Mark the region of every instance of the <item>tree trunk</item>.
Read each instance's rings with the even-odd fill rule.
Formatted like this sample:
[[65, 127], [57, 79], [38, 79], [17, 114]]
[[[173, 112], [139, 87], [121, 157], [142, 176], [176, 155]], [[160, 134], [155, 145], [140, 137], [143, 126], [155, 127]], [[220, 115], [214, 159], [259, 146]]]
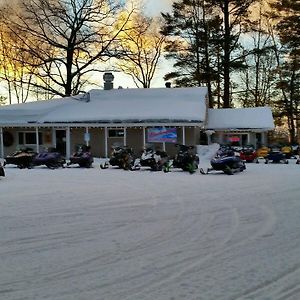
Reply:
[[229, 5], [228, 0], [224, 0], [224, 31], [225, 29], [224, 36], [224, 87], [223, 104], [223, 108], [230, 108], [230, 22]]

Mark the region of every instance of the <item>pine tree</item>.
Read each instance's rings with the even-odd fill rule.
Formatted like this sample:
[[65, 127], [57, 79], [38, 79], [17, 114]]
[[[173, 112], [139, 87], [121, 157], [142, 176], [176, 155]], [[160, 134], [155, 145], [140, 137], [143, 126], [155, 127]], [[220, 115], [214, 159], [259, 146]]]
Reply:
[[222, 21], [219, 16], [213, 14], [213, 8], [208, 1], [200, 0], [183, 0], [178, 2], [174, 2], [172, 7], [173, 9], [172, 13], [162, 14], [165, 24], [162, 30], [163, 34], [168, 37], [166, 49], [167, 54], [166, 58], [175, 60], [174, 66], [175, 71], [166, 74], [165, 79], [167, 80], [174, 79], [176, 86], [197, 86], [206, 85], [208, 88], [209, 102], [209, 106], [213, 107], [213, 97], [212, 84], [218, 82], [218, 59], [220, 55], [221, 43], [221, 27]]
[[300, 117], [299, 118], [300, 100], [299, 102], [300, 94], [300, 0], [281, 0], [276, 2], [271, 6], [276, 9], [278, 21], [277, 28], [280, 41], [284, 47], [284, 61], [278, 70], [280, 79], [278, 82], [278, 86], [282, 91], [282, 98], [278, 103], [281, 111], [281, 115], [287, 117], [291, 143], [292, 142], [296, 142], [296, 128], [299, 123]]
[[213, 0], [209, 1], [203, 0], [183, 0], [173, 3], [173, 9], [172, 14], [163, 14], [166, 23], [162, 33], [171, 38], [166, 49], [168, 53], [167, 58], [171, 58], [175, 60], [174, 66], [177, 70], [166, 75], [166, 79], [175, 78], [178, 85], [202, 85], [204, 82], [208, 87], [210, 104], [211, 108], [213, 104], [213, 94], [212, 87], [214, 83], [216, 87], [215, 94], [219, 97], [223, 92], [223, 107], [231, 107], [231, 88], [230, 75], [233, 71], [244, 67], [242, 59], [239, 59], [239, 54], [240, 46], [239, 39], [242, 32], [244, 23], [247, 18], [248, 8], [257, 0]]

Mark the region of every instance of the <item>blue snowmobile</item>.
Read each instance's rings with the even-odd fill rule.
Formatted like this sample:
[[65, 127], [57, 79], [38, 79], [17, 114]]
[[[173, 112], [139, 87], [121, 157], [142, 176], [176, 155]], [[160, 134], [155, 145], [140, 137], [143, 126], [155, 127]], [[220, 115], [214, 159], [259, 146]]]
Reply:
[[244, 171], [246, 168], [246, 166], [243, 160], [238, 156], [236, 156], [234, 150], [229, 147], [224, 147], [223, 145], [218, 151], [215, 157], [210, 161], [211, 165], [211, 168], [208, 168], [206, 172], [201, 167], [200, 169], [200, 173], [204, 175], [205, 175], [213, 171], [221, 171], [228, 175], [232, 175], [235, 173]]
[[91, 153], [90, 148], [89, 146], [83, 145], [82, 146], [81, 144], [76, 146], [76, 150], [70, 158], [70, 160], [67, 164], [67, 166], [69, 166], [73, 164], [78, 164], [80, 168], [81, 167], [85, 167], [88, 168], [92, 167], [94, 160]]
[[50, 169], [55, 169], [60, 167], [64, 167], [65, 162], [66, 163], [65, 159], [61, 153], [56, 150], [56, 148], [49, 148], [48, 150], [40, 153], [35, 156], [33, 160], [33, 165], [35, 166], [39, 166], [44, 165]]

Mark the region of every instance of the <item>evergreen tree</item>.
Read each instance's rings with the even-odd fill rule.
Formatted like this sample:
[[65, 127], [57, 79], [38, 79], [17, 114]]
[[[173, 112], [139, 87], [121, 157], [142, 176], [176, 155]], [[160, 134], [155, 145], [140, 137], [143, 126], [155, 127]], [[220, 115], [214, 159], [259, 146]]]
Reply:
[[219, 16], [214, 14], [214, 10], [209, 1], [199, 0], [183, 0], [178, 2], [174, 2], [172, 7], [173, 9], [172, 13], [162, 14], [165, 21], [162, 31], [163, 34], [168, 37], [167, 44], [165, 49], [167, 53], [166, 58], [175, 60], [174, 64], [175, 70], [165, 75], [165, 80], [173, 79], [176, 86], [196, 86], [207, 85], [209, 98], [209, 106], [213, 107], [213, 99], [212, 84], [218, 82], [218, 59], [220, 54], [221, 44], [221, 27], [222, 21]]
[[226, 108], [231, 107], [230, 79], [230, 73], [235, 69], [242, 68], [243, 66], [242, 60], [239, 60], [238, 57], [234, 57], [234, 53], [239, 47], [239, 40], [240, 36], [243, 31], [243, 26], [247, 19], [250, 6], [258, 0], [211, 0], [212, 4], [216, 6], [219, 10], [222, 16], [223, 22], [223, 36], [224, 40], [223, 45], [223, 64], [224, 84], [223, 107]]
[[296, 129], [299, 123], [299, 113], [300, 103], [299, 99], [300, 95], [300, 0], [281, 0], [274, 3], [272, 7], [276, 9], [278, 21], [277, 28], [280, 41], [284, 47], [284, 62], [280, 64], [280, 67], [278, 68], [280, 80], [278, 82], [278, 86], [282, 91], [282, 99], [276, 103], [280, 106], [281, 116], [287, 116], [288, 124], [291, 142], [296, 142]]
[[[247, 25], [248, 27], [244, 45], [246, 54], [245, 57], [245, 63], [247, 67], [240, 74], [239, 88], [240, 92], [237, 92], [237, 99], [242, 103], [243, 107], [272, 106], [272, 101], [274, 101], [280, 91], [276, 87], [276, 70], [277, 66], [276, 55], [276, 48], [278, 48], [278, 39], [274, 39], [274, 27], [268, 15], [270, 8], [264, 1], [259, 1], [253, 8], [253, 13], [249, 15], [250, 21]], [[276, 41], [277, 45], [274, 45], [274, 41]]]
[[[171, 58], [175, 60], [174, 66], [177, 70], [166, 75], [166, 79], [176, 78], [176, 83], [182, 86], [207, 84], [209, 93], [210, 107], [213, 105], [213, 96], [212, 85], [216, 84], [215, 94], [219, 96], [223, 93], [223, 107], [231, 107], [231, 91], [230, 74], [235, 70], [239, 70], [245, 66], [243, 60], [240, 56], [240, 46], [239, 39], [244, 27], [243, 26], [247, 18], [248, 8], [257, 0], [214, 0], [210, 1], [202, 0], [183, 0], [173, 3], [173, 14], [163, 14], [166, 23], [162, 33], [171, 38], [166, 49], [168, 53], [167, 58]], [[220, 87], [222, 82], [223, 88]]]

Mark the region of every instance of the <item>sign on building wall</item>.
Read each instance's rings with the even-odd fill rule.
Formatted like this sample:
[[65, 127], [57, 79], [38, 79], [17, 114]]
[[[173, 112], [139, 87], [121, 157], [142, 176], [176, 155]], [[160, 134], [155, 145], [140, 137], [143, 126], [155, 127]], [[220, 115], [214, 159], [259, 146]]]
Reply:
[[177, 129], [175, 128], [158, 127], [154, 128], [148, 128], [147, 131], [147, 140], [149, 143], [162, 142], [173, 143], [177, 143]]

